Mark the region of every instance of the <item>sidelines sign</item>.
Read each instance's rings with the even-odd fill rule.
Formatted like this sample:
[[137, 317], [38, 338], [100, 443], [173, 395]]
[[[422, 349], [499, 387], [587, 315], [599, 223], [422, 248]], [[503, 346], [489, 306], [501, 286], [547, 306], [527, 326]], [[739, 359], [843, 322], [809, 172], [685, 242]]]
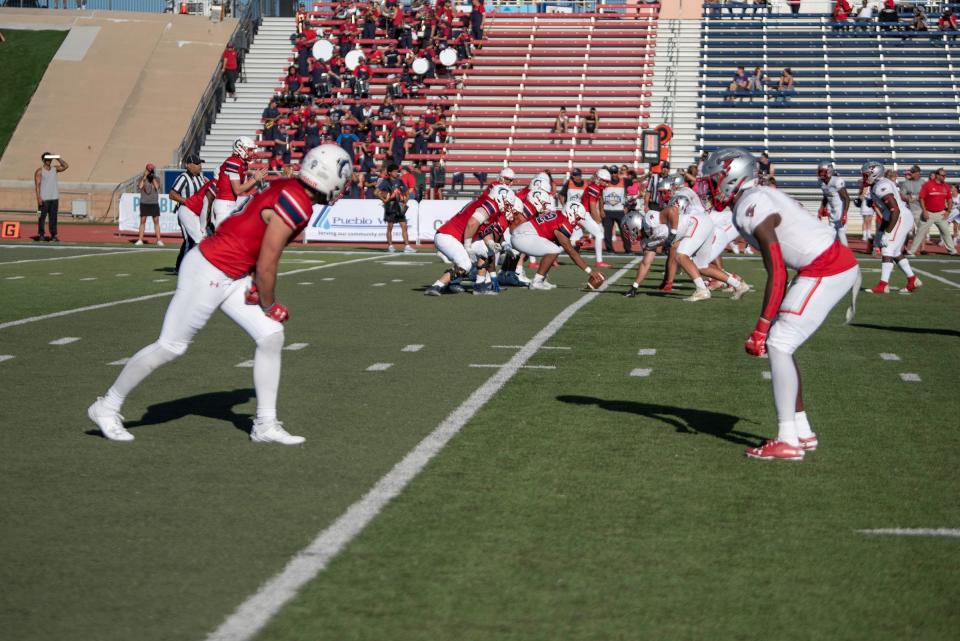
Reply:
[[[121, 195], [119, 207], [119, 232], [138, 232], [140, 219], [139, 211], [140, 199], [139, 194], [127, 193]], [[181, 232], [177, 217], [173, 210], [175, 203], [169, 199], [167, 195], [161, 193], [159, 200], [161, 234], [180, 234]], [[152, 218], [147, 217], [146, 221], [145, 234], [153, 234], [154, 230]]]
[[[306, 242], [330, 241], [351, 242], [384, 242], [386, 235], [386, 224], [383, 218], [383, 207], [381, 201], [373, 199], [362, 200], [352, 199], [341, 199], [332, 206], [315, 205], [311, 219], [305, 231]], [[413, 241], [432, 241], [437, 228], [462, 209], [470, 200], [431, 201], [409, 201], [406, 213], [409, 237]], [[397, 242], [403, 241], [399, 225], [394, 225], [392, 241]]]

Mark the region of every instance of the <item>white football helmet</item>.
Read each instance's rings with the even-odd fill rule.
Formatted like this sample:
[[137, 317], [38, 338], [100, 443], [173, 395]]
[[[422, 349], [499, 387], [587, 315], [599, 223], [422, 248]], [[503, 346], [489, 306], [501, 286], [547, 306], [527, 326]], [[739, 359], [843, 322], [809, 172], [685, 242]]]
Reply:
[[835, 175], [835, 170], [833, 162], [828, 160], [824, 160], [819, 162], [817, 169], [818, 178], [824, 182], [828, 181]]
[[644, 216], [639, 212], [632, 212], [625, 216], [623, 220], [623, 229], [631, 242], [638, 242], [641, 238], [644, 226]]
[[564, 212], [571, 224], [576, 224], [580, 221], [586, 219], [589, 215], [585, 208], [580, 201], [568, 201], [564, 208]]
[[529, 188], [531, 191], [541, 190], [546, 191], [549, 195], [553, 190], [553, 186], [551, 178], [547, 173], [542, 172], [535, 175], [530, 181]]
[[324, 144], [310, 150], [302, 159], [298, 176], [301, 182], [324, 196], [328, 204], [334, 202], [343, 192], [352, 177], [353, 171], [353, 165], [347, 152], [337, 144]]
[[238, 137], [233, 144], [233, 152], [244, 160], [248, 160], [256, 150], [257, 148], [256, 142], [251, 138], [246, 136]]
[[605, 168], [600, 168], [595, 172], [594, 176], [594, 180], [601, 180], [605, 181], [610, 182], [612, 181], [612, 177], [609, 171]]
[[553, 209], [554, 205], [553, 197], [548, 191], [541, 189], [532, 189], [527, 197], [528, 201], [539, 214], [543, 214], [547, 213]]
[[682, 175], [678, 174], [673, 174], [661, 180], [658, 189], [661, 192], [666, 192], [667, 198], [669, 199], [671, 195], [686, 185], [685, 181]]
[[712, 152], [704, 164], [702, 173], [710, 188], [713, 201], [713, 210], [721, 211], [734, 201], [741, 191], [757, 185], [758, 179], [758, 167], [756, 159], [747, 150], [740, 148], [725, 148]]
[[690, 198], [686, 195], [679, 194], [672, 196], [666, 206], [672, 206], [677, 208], [679, 214], [681, 215], [685, 214], [691, 203]]
[[502, 180], [506, 179], [511, 180], [515, 179], [515, 174], [514, 170], [508, 167], [506, 167], [501, 170], [498, 177]]
[[861, 171], [863, 179], [863, 183], [866, 185], [873, 185], [876, 181], [884, 176], [885, 168], [883, 164], [877, 161], [868, 161], [863, 164]]

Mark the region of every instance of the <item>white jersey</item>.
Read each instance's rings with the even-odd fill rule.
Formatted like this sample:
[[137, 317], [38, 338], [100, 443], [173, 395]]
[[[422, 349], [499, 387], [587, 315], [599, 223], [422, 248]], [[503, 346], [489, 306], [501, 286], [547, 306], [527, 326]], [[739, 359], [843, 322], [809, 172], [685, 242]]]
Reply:
[[883, 200], [886, 195], [893, 195], [899, 208], [901, 215], [905, 213], [911, 213], [908, 205], [904, 202], [897, 185], [887, 178], [879, 178], [871, 187], [870, 192], [872, 200], [874, 206], [878, 208], [883, 220], [889, 220], [891, 216], [891, 212]]
[[801, 204], [780, 190], [765, 186], [757, 186], [744, 191], [733, 206], [734, 224], [742, 237], [755, 248], [760, 248], [753, 231], [772, 214], [779, 214], [782, 222], [775, 228], [785, 264], [791, 269], [798, 270], [810, 264], [834, 244], [836, 238], [834, 230], [830, 227], [819, 224], [816, 218], [805, 209]]
[[843, 203], [839, 193], [846, 188], [845, 183], [842, 178], [834, 175], [827, 181], [819, 180], [819, 184], [823, 195], [830, 210], [831, 216], [840, 217], [843, 211]]

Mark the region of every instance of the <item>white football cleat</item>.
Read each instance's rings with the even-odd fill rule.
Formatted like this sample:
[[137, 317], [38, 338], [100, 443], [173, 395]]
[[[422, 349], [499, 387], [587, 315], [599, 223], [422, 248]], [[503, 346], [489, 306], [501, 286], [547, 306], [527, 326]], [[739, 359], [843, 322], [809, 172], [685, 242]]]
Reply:
[[282, 421], [274, 420], [269, 420], [255, 419], [250, 435], [250, 439], [255, 442], [262, 443], [277, 443], [285, 445], [298, 445], [306, 441], [305, 437], [293, 435], [289, 434], [283, 427]]
[[531, 289], [548, 291], [556, 288], [556, 286], [549, 282], [545, 279], [541, 280], [534, 280], [527, 286]]
[[712, 298], [710, 292], [707, 288], [697, 288], [693, 294], [687, 297], [682, 300], [689, 302], [695, 302]]
[[102, 397], [98, 397], [96, 401], [88, 408], [87, 412], [88, 416], [99, 428], [104, 436], [109, 440], [125, 442], [134, 440], [135, 436], [123, 427], [123, 418], [120, 414], [105, 407]]
[[416, 250], [412, 247], [410, 245], [406, 245], [403, 251], [405, 253], [409, 254], [416, 253]]
[[746, 282], [741, 280], [740, 285], [733, 290], [733, 294], [731, 296], [731, 300], [738, 300], [751, 290], [751, 288]]

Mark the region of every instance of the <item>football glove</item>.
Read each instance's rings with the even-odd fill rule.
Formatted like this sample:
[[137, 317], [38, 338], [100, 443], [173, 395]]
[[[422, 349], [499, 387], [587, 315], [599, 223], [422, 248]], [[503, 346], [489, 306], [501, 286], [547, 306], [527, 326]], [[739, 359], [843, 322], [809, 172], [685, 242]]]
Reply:
[[818, 218], [821, 219], [827, 218], [829, 215], [829, 211], [827, 207], [821, 207], [818, 211]]
[[282, 323], [289, 319], [289, 313], [287, 308], [283, 305], [279, 303], [275, 303], [269, 308], [263, 311], [270, 318], [278, 322]]
[[844, 210], [841, 216], [840, 223], [841, 226], [846, 226], [847, 222], [847, 210]]
[[260, 296], [255, 283], [251, 283], [250, 287], [246, 290], [245, 295], [245, 303], [248, 305], [259, 305], [260, 301]]
[[751, 334], [745, 342], [745, 351], [752, 356], [759, 357], [763, 356], [766, 352], [766, 340], [771, 323], [764, 318], [760, 318]]
[[863, 200], [859, 197], [855, 199], [854, 198], [853, 202], [856, 207], [861, 208], [862, 208], [863, 204]]
[[875, 248], [883, 248], [887, 246], [892, 236], [887, 232], [885, 232], [875, 237], [874, 244]]

